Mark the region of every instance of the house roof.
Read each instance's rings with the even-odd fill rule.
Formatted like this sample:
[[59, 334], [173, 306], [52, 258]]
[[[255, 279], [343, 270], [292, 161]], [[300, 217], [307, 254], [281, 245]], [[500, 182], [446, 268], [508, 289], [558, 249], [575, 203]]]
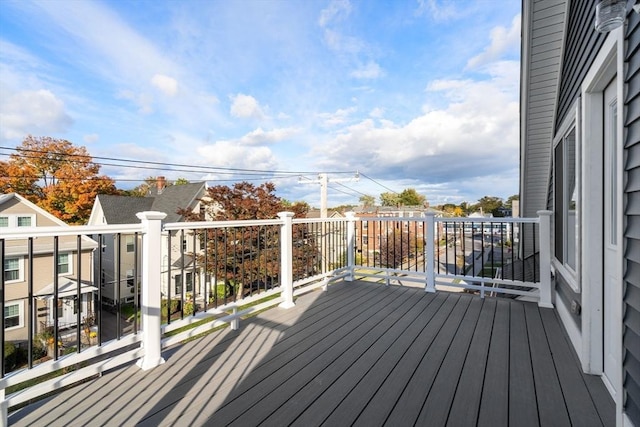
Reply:
[[154, 201], [151, 210], [156, 211], [163, 212], [167, 214], [165, 222], [178, 222], [182, 220], [182, 216], [177, 213], [178, 208], [186, 208], [193, 205], [196, 200], [203, 195], [206, 186], [205, 182], [194, 183], [175, 185], [165, 187], [162, 192], [154, 197]]
[[106, 223], [111, 224], [125, 224], [138, 223], [139, 219], [136, 217], [136, 213], [146, 211], [152, 210], [153, 198], [149, 197], [117, 196], [118, 195], [98, 195], [96, 199], [96, 203], [100, 203]]
[[102, 195], [97, 196], [95, 203], [99, 203], [102, 209], [105, 220], [107, 224], [125, 224], [138, 223], [139, 219], [135, 216], [138, 212], [149, 211], [155, 211], [162, 212], [166, 214], [165, 222], [178, 222], [182, 220], [182, 216], [176, 212], [178, 209], [191, 207], [203, 194], [206, 187], [205, 182], [199, 182], [180, 185], [176, 185], [165, 187], [159, 195], [154, 189], [152, 195], [144, 197], [126, 196]]

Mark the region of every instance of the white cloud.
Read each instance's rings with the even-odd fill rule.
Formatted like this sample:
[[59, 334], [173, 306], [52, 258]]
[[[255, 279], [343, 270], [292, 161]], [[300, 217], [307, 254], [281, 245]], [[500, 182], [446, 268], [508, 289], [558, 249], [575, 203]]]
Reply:
[[384, 109], [383, 109], [379, 107], [375, 107], [369, 114], [369, 116], [375, 118], [382, 118], [384, 114]]
[[88, 134], [83, 136], [83, 141], [89, 144], [97, 142], [99, 139], [99, 135], [94, 133], [92, 134]]
[[475, 68], [489, 63], [498, 59], [506, 52], [519, 49], [521, 38], [521, 17], [519, 13], [513, 19], [510, 28], [506, 28], [502, 26], [498, 26], [492, 29], [490, 34], [491, 44], [480, 54], [471, 58], [467, 64], [467, 68]]
[[39, 133], [46, 134], [56, 132], [65, 132], [74, 122], [66, 112], [64, 103], [48, 90], [38, 90], [36, 91], [21, 91], [8, 96], [0, 96], [0, 134], [3, 139], [20, 139], [31, 133]]
[[453, 2], [443, 2], [447, 4], [438, 3], [438, 0], [418, 0], [418, 8], [415, 14], [420, 15], [427, 14], [435, 20], [438, 21], [444, 21], [459, 16], [459, 12], [457, 11]]
[[165, 75], [159, 74], [155, 74], [151, 80], [151, 84], [168, 96], [175, 96], [178, 90], [178, 83], [175, 79]]
[[318, 23], [323, 28], [332, 23], [336, 21], [342, 20], [350, 14], [351, 10], [351, 5], [349, 0], [332, 0], [329, 6], [321, 11]]
[[334, 126], [338, 125], [343, 124], [348, 120], [350, 115], [357, 111], [357, 107], [351, 107], [344, 109], [339, 109], [332, 113], [321, 113], [317, 115], [323, 122], [323, 126]]
[[154, 111], [153, 106], [153, 97], [146, 93], [136, 93], [132, 91], [128, 90], [123, 90], [118, 93], [116, 97], [119, 99], [123, 99], [131, 101], [138, 107], [138, 112], [141, 114], [146, 115], [150, 114]]
[[350, 73], [351, 76], [356, 78], [363, 79], [375, 79], [383, 76], [384, 72], [380, 66], [375, 61], [371, 61], [366, 64], [355, 70]]
[[265, 131], [261, 128], [258, 128], [238, 139], [237, 142], [244, 145], [249, 145], [270, 144], [282, 141], [290, 138], [301, 130], [294, 128], [286, 128], [274, 129], [269, 131]]
[[201, 146], [197, 148], [197, 153], [203, 163], [210, 167], [239, 168], [265, 170], [277, 170], [277, 162], [275, 156], [269, 148], [264, 146], [246, 146], [230, 141], [218, 141], [212, 144]]
[[518, 163], [519, 125], [518, 119], [519, 109], [516, 91], [503, 87], [499, 80], [476, 81], [451, 79], [433, 82], [427, 90], [448, 100], [450, 105], [443, 109], [431, 109], [407, 123], [399, 126], [387, 121], [376, 124], [373, 119], [365, 119], [349, 127], [316, 149], [315, 154], [325, 160], [320, 163], [323, 168], [359, 169], [370, 175], [395, 177], [409, 176], [426, 183], [471, 179], [493, 173], [501, 169], [517, 168]]
[[230, 111], [231, 115], [238, 118], [251, 118], [260, 120], [266, 118], [263, 110], [256, 99], [250, 95], [238, 94], [232, 98], [232, 105]]

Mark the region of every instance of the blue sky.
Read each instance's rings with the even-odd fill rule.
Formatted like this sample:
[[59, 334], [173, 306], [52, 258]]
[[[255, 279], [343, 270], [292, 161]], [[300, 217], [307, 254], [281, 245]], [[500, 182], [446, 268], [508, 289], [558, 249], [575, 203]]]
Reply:
[[[86, 147], [92, 156], [195, 166], [168, 166], [162, 170], [104, 165], [101, 172], [117, 179], [119, 188], [130, 188], [146, 177], [161, 174], [170, 179], [208, 180], [213, 185], [248, 179], [257, 184], [272, 179], [279, 196], [319, 206], [319, 186], [299, 183], [313, 181], [321, 171], [330, 173], [329, 206], [357, 202], [362, 193], [378, 197], [381, 192], [414, 188], [433, 204], [474, 202], [485, 194], [505, 198], [518, 192], [519, 138], [518, 105], [519, 84], [520, 0], [372, 0], [104, 1], [0, 1], [0, 146], [16, 147], [27, 134], [63, 138]], [[357, 171], [372, 179], [345, 181]], [[9, 150], [0, 149], [0, 159], [6, 159]]]

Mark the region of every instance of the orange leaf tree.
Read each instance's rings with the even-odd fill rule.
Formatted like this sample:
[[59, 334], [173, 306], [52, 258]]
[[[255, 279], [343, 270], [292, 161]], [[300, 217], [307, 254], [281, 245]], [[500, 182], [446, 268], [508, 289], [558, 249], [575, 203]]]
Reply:
[[114, 181], [108, 177], [99, 175], [100, 166], [94, 162], [85, 147], [78, 147], [66, 140], [47, 137], [35, 137], [28, 135], [7, 162], [0, 162], [0, 190], [4, 193], [15, 192], [25, 197], [69, 224], [85, 224], [90, 215], [94, 200], [97, 194], [113, 194], [117, 192]]

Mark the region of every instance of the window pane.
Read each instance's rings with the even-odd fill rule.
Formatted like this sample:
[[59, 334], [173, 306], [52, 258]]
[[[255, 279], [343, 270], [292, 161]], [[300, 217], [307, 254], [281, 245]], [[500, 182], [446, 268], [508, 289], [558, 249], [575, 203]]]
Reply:
[[576, 266], [576, 229], [577, 207], [576, 152], [576, 147], [575, 128], [565, 137], [565, 157], [566, 183], [566, 196], [567, 198], [565, 203], [566, 213], [566, 262], [568, 266], [575, 270]]
[[3, 217], [0, 217], [0, 227], [8, 227], [9, 223], [9, 218], [5, 216], [1, 216]]
[[554, 219], [554, 234], [555, 238], [554, 243], [554, 248], [555, 258], [562, 262], [564, 261], [563, 229], [564, 219], [563, 209], [564, 201], [564, 196], [563, 163], [563, 140], [554, 149]]
[[20, 267], [18, 258], [6, 258], [4, 262], [4, 277], [5, 281], [12, 281], [20, 279], [20, 274], [19, 267]]
[[11, 305], [6, 305], [4, 309], [5, 329], [17, 326], [19, 326], [20, 322], [20, 312], [18, 304], [13, 304]]
[[58, 274], [65, 274], [69, 273], [69, 254], [59, 254], [58, 257]]
[[134, 252], [134, 236], [130, 235], [127, 235], [126, 238], [126, 251], [129, 252]]
[[18, 227], [27, 227], [31, 226], [31, 217], [18, 217], [17, 220], [18, 220], [17, 223]]

